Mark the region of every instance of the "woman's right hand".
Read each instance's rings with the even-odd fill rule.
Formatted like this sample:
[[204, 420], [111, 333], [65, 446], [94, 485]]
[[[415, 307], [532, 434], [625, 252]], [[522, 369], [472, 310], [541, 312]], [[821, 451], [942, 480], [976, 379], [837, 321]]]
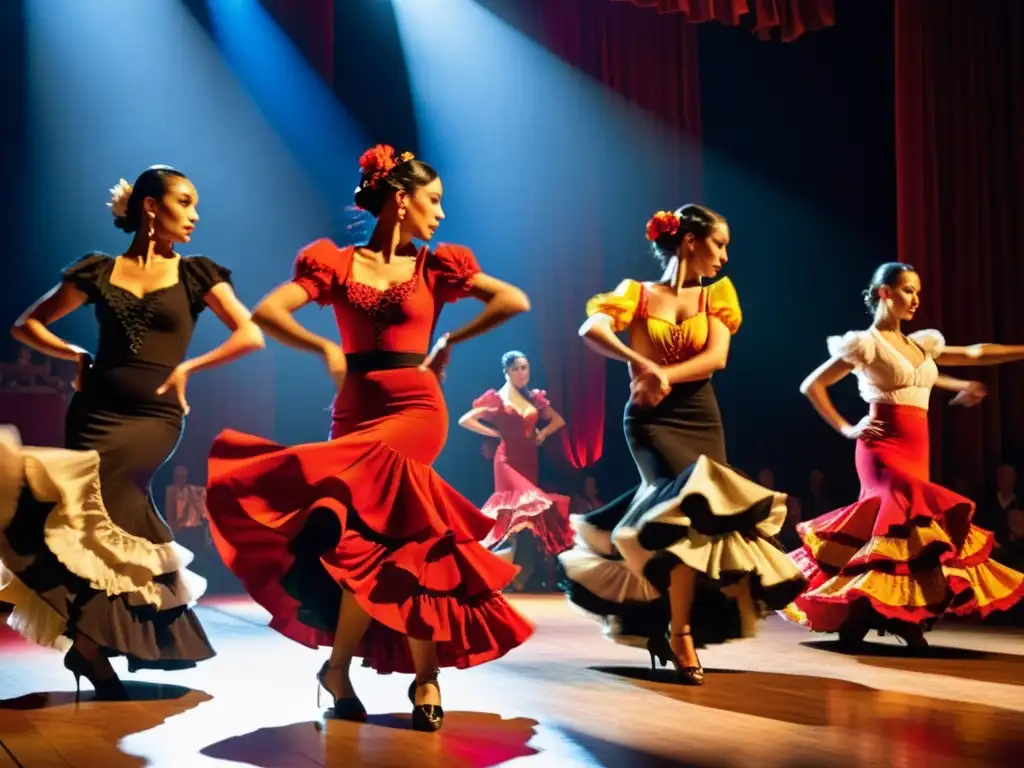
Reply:
[[636, 404], [642, 407], [652, 408], [658, 406], [671, 389], [670, 385], [663, 369], [656, 365], [639, 373], [630, 384], [631, 400]]
[[344, 351], [336, 344], [330, 343], [323, 348], [323, 355], [325, 364], [339, 392], [343, 389], [347, 376], [347, 360]]
[[864, 417], [856, 425], [848, 425], [841, 430], [842, 434], [849, 439], [854, 440], [859, 440], [881, 439], [885, 434], [885, 426], [883, 422], [874, 418], [869, 414]]
[[87, 352], [83, 351], [78, 354], [76, 361], [76, 372], [73, 384], [73, 389], [77, 392], [81, 392], [84, 388], [86, 376], [93, 365], [93, 357]]

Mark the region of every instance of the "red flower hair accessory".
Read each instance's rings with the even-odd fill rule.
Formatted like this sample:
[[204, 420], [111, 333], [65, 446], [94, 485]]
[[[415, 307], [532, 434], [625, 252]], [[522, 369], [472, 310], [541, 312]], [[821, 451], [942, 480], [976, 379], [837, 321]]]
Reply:
[[393, 168], [414, 158], [413, 152], [404, 152], [397, 156], [393, 147], [385, 144], [378, 144], [362, 154], [359, 160], [359, 165], [364, 178], [360, 186], [364, 188], [369, 187], [376, 189]]
[[648, 222], [646, 226], [646, 238], [653, 243], [659, 237], [664, 234], [673, 235], [677, 233], [680, 225], [680, 219], [674, 212], [662, 211], [657, 211]]

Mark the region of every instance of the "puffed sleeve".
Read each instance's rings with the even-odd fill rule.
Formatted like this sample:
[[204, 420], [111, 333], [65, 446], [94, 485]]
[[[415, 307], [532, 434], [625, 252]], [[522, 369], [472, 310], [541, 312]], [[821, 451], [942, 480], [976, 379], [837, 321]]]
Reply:
[[91, 304], [99, 300], [101, 295], [103, 278], [113, 259], [105, 254], [91, 253], [81, 257], [62, 270], [62, 282], [70, 284], [82, 291], [87, 296], [87, 302]]
[[550, 401], [545, 390], [535, 389], [530, 392], [530, 398], [535, 408], [539, 411], [543, 411], [551, 406]]
[[301, 249], [295, 261], [292, 280], [306, 291], [312, 300], [321, 306], [331, 304], [334, 291], [342, 281], [337, 268], [341, 252], [334, 242], [325, 238], [313, 242]]
[[429, 255], [425, 266], [430, 284], [437, 299], [443, 302], [454, 302], [467, 296], [471, 289], [471, 279], [482, 271], [472, 251], [465, 247], [452, 244], [441, 244]]
[[612, 327], [617, 333], [626, 330], [632, 322], [634, 317], [641, 297], [642, 287], [640, 283], [634, 280], [626, 279], [621, 282], [613, 292], [598, 294], [589, 299], [586, 304], [586, 313], [588, 317], [598, 314], [609, 316], [613, 320]]
[[841, 359], [857, 368], [869, 365], [874, 361], [876, 354], [875, 340], [868, 331], [850, 331], [840, 336], [832, 336], [827, 338], [827, 347], [830, 355]]
[[495, 389], [490, 389], [474, 400], [472, 404], [473, 408], [478, 408], [499, 409], [503, 408], [503, 402]]
[[942, 353], [946, 345], [944, 337], [938, 330], [932, 329], [923, 329], [910, 334], [909, 339], [920, 346], [928, 356], [934, 359], [939, 357]]
[[735, 288], [731, 280], [727, 277], [719, 280], [710, 286], [708, 290], [708, 315], [719, 319], [727, 328], [731, 334], [736, 334], [742, 322], [742, 313]]
[[205, 307], [205, 296], [216, 285], [220, 283], [227, 283], [231, 286], [231, 270], [204, 256], [196, 256], [183, 258], [182, 271], [193, 314], [198, 315]]

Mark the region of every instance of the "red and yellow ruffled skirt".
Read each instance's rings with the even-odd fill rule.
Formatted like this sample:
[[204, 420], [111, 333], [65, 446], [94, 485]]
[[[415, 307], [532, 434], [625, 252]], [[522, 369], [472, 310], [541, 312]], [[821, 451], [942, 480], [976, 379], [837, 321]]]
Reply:
[[884, 439], [857, 442], [856, 465], [862, 491], [858, 502], [797, 525], [804, 546], [789, 554], [809, 580], [808, 589], [781, 613], [788, 618], [818, 632], [837, 632], [849, 625], [855, 614], [861, 623], [865, 608], [878, 629], [892, 621], [923, 625], [945, 614], [982, 617], [1010, 608], [1024, 597], [1024, 575], [991, 560], [993, 534], [972, 524], [975, 506], [969, 499], [929, 481], [928, 411], [911, 406], [875, 404], [872, 413], [887, 426]]

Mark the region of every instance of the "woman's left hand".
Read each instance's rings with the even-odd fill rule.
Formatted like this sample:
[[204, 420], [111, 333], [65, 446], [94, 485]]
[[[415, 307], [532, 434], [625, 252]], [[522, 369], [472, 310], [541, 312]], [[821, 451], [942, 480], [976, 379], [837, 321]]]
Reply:
[[186, 389], [190, 370], [184, 363], [175, 368], [169, 376], [164, 382], [156, 391], [156, 395], [162, 395], [173, 389], [184, 414], [187, 415], [191, 411], [186, 399]]
[[960, 392], [950, 401], [950, 405], [970, 407], [980, 404], [987, 395], [987, 388], [980, 382], [972, 381], [968, 383], [968, 387]]
[[433, 371], [440, 381], [443, 381], [445, 377], [445, 368], [450, 358], [450, 348], [448, 345], [448, 333], [438, 338], [434, 345], [424, 360], [419, 367], [420, 372]]
[[535, 430], [534, 437], [534, 441], [535, 445], [540, 446], [545, 442], [547, 435], [541, 430]]

